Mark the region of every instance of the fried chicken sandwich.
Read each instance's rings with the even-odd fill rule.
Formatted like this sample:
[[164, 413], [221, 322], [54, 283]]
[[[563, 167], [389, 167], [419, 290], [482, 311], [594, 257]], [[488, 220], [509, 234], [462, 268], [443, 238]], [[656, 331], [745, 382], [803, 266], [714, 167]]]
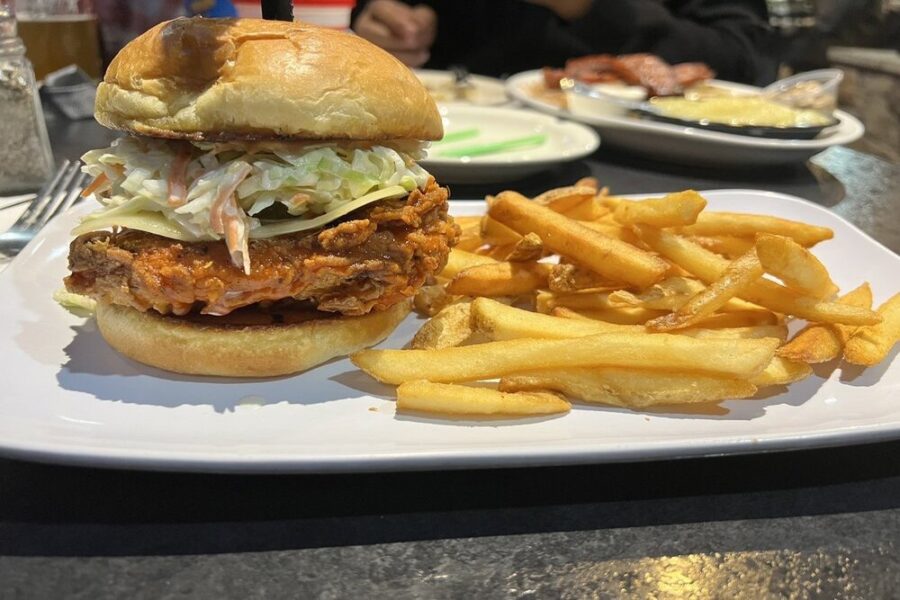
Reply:
[[96, 299], [99, 330], [111, 346], [136, 361], [182, 373], [229, 376], [274, 376], [300, 371], [383, 340], [409, 312], [410, 299], [425, 280], [442, 269], [459, 232], [447, 213], [448, 192], [414, 161], [422, 155], [423, 141], [442, 137], [442, 121], [427, 91], [401, 62], [356, 36], [304, 24], [246, 19], [178, 19], [158, 25], [128, 44], [113, 61], [97, 91], [96, 118], [101, 124], [128, 133], [109, 147], [86, 153], [84, 170], [95, 177], [87, 189], [103, 207], [83, 219], [70, 246], [67, 290]]

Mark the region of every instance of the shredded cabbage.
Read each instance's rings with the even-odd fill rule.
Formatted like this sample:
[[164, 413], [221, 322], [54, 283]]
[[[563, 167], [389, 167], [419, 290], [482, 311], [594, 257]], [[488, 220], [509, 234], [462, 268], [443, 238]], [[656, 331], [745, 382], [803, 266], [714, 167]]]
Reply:
[[[189, 143], [149, 138], [127, 137], [115, 141], [110, 147], [91, 151], [82, 156], [85, 172], [100, 179], [93, 194], [104, 208], [85, 217], [73, 233], [77, 234], [114, 226], [133, 228], [184, 241], [225, 239], [235, 264], [249, 270], [246, 253], [248, 239], [271, 236], [320, 227], [367, 203], [390, 197], [399, 197], [426, 186], [429, 174], [414, 161], [423, 155], [422, 146], [403, 140], [385, 146], [356, 143], [285, 144], [275, 143], [239, 147], [233, 144]], [[172, 190], [184, 190], [183, 196]]]
[[63, 288], [53, 292], [53, 299], [62, 306], [68, 309], [83, 310], [83, 311], [92, 312], [96, 310], [96, 301], [87, 296], [70, 292]]

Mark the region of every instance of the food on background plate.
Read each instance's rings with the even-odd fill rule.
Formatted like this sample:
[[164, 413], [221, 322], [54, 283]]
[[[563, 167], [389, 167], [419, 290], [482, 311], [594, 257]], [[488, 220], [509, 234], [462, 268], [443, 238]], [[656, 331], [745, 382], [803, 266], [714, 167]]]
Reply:
[[469, 73], [461, 70], [451, 71], [425, 70], [416, 69], [414, 73], [437, 103], [465, 103], [480, 106], [494, 106], [509, 103], [502, 81], [494, 78]]
[[[542, 80], [527, 91], [535, 98], [584, 117], [642, 118], [739, 134], [784, 139], [809, 139], [818, 135], [826, 128], [840, 123], [833, 114], [838, 78], [824, 86], [803, 79], [808, 75], [813, 76], [819, 71], [788, 78], [759, 91], [724, 86], [713, 80], [714, 73], [703, 63], [685, 63], [672, 66], [656, 56], [648, 54], [632, 54], [620, 56], [602, 55], [588, 56], [569, 60], [563, 69], [543, 68]], [[821, 102], [810, 101], [816, 84], [823, 97]]]
[[84, 169], [96, 178], [86, 191], [100, 201], [102, 209], [84, 218], [70, 247], [68, 291], [96, 298], [99, 330], [111, 345], [134, 360], [177, 372], [229, 376], [275, 376], [302, 370], [382, 341], [408, 313], [413, 294], [444, 266], [459, 231], [447, 213], [448, 192], [415, 162], [423, 156], [422, 142], [442, 137], [441, 119], [433, 100], [412, 73], [392, 56], [356, 36], [304, 24], [248, 19], [178, 19], [158, 25], [128, 44], [113, 61], [97, 91], [96, 118], [102, 124], [129, 134], [108, 148], [87, 152]]
[[[490, 198], [480, 228], [470, 224], [464, 232], [470, 251], [452, 250], [448, 268], [427, 291], [424, 306], [431, 308], [439, 297], [449, 306], [425, 323], [411, 350], [364, 350], [351, 356], [353, 363], [379, 381], [399, 385], [397, 409], [451, 416], [527, 415], [526, 406], [550, 406], [550, 397], [515, 400], [521, 411], [498, 409], [511, 400], [501, 394], [562, 394], [570, 400], [641, 410], [745, 398], [805, 379], [812, 374], [811, 364], [842, 357], [849, 363], [871, 365], [885, 359], [900, 338], [900, 293], [873, 312], [868, 282], [841, 298], [826, 269], [807, 249], [834, 236], [829, 228], [762, 215], [705, 211], [705, 199], [691, 190], [645, 200], [626, 200], [609, 196], [596, 181], [584, 180], [577, 185], [548, 191], [530, 200], [511, 190]], [[509, 286], [516, 273], [507, 257], [513, 244], [532, 236], [539, 237], [545, 256], [515, 265], [530, 276], [529, 285], [513, 290]], [[788, 340], [788, 322], [802, 317], [810, 323]], [[617, 266], [611, 271], [594, 246], [598, 234], [604, 237], [602, 256]], [[637, 256], [658, 259], [664, 268], [650, 270]], [[594, 205], [593, 210], [578, 209], [579, 220], [565, 215], [586, 202]], [[494, 300], [496, 289], [519, 297]], [[699, 235], [719, 253], [697, 242]], [[569, 410], [561, 405], [547, 414]]]
[[759, 96], [740, 95], [742, 96], [706, 98], [695, 99], [682, 97], [659, 97], [650, 99], [649, 104], [660, 116], [685, 121], [719, 124], [737, 128], [745, 127], [794, 128], [812, 128], [829, 126], [835, 123], [834, 117], [819, 110], [794, 108]]
[[568, 60], [563, 69], [544, 68], [544, 84], [547, 89], [558, 89], [562, 78], [570, 78], [589, 84], [602, 84], [617, 83], [628, 85], [638, 85], [645, 88], [650, 96], [666, 96], [680, 94], [686, 88], [694, 84], [713, 78], [715, 74], [709, 67], [701, 63], [684, 63], [672, 66], [656, 55], [641, 53], [615, 56], [607, 54], [586, 56]]

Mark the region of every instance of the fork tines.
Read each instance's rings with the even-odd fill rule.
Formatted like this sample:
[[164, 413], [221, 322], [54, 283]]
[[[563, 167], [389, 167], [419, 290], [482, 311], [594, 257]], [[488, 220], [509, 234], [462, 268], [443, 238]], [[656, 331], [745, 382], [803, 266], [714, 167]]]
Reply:
[[37, 197], [20, 218], [18, 223], [25, 227], [31, 227], [43, 225], [59, 212], [66, 210], [77, 200], [84, 184], [86, 174], [80, 173], [80, 162], [65, 160], [51, 181], [42, 188]]

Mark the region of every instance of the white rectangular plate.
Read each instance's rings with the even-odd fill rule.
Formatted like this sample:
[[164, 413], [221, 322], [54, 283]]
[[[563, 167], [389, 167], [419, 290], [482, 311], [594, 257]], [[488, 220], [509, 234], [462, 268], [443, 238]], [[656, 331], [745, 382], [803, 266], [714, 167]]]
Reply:
[[[621, 409], [579, 405], [563, 417], [508, 421], [454, 421], [394, 415], [393, 388], [378, 384], [354, 368], [346, 358], [294, 377], [264, 380], [235, 380], [179, 376], [143, 366], [118, 355], [103, 342], [92, 321], [78, 318], [57, 305], [50, 296], [65, 276], [69, 233], [83, 207], [52, 222], [0, 277], [0, 353], [4, 385], [0, 395], [0, 454], [44, 461], [167, 470], [253, 472], [315, 472], [494, 467], [660, 459], [856, 443], [900, 437], [900, 366], [895, 351], [885, 363], [866, 371], [842, 366], [758, 399], [724, 402], [727, 414], [640, 413]], [[771, 214], [834, 228], [836, 238], [815, 248], [844, 291], [868, 279], [879, 303], [896, 290], [900, 258], [833, 213], [800, 199], [761, 191], [725, 190], [706, 193], [711, 210], [733, 210]], [[408, 341], [422, 320], [411, 316], [382, 346], [398, 348]], [[454, 203], [456, 214], [479, 214], [484, 208], [481, 202]]]

